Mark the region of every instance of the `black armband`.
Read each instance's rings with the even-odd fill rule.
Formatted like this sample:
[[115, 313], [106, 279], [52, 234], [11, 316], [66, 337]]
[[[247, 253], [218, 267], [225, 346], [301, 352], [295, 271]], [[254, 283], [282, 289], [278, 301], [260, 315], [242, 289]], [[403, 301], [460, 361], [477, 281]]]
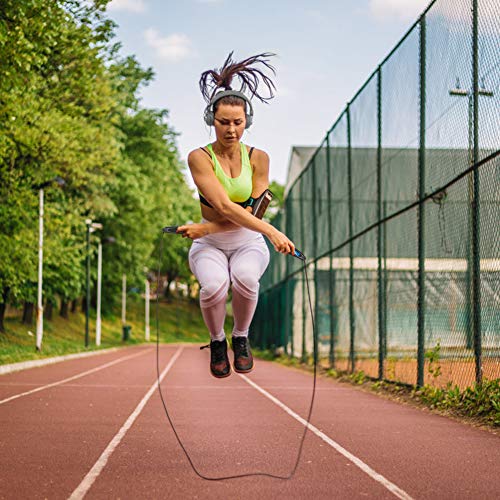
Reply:
[[259, 197], [255, 198], [249, 197], [246, 201], [244, 205], [245, 208], [249, 206], [252, 208], [252, 214], [261, 220], [272, 199], [274, 195], [269, 189], [266, 189]]
[[244, 208], [251, 207], [253, 210], [253, 207], [256, 201], [256, 199], [252, 197], [250, 197], [244, 202], [243, 206]]

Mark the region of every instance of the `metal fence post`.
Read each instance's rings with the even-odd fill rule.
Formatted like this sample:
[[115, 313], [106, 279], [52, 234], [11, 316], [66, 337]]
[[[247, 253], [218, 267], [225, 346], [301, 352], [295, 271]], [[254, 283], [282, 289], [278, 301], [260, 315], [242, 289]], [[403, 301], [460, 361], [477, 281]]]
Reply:
[[[382, 229], [382, 247], [383, 269], [383, 313], [384, 329], [385, 335], [384, 337], [383, 354], [385, 360], [387, 353], [387, 304], [388, 282], [387, 259], [387, 230], [386, 223], [384, 223]], [[384, 200], [382, 204], [382, 216], [384, 220], [387, 215], [387, 201]]]
[[283, 282], [279, 287], [277, 292], [278, 296], [278, 312], [279, 310], [278, 316], [277, 327], [279, 334], [279, 340], [276, 347], [284, 346], [285, 342], [284, 321], [283, 322], [284, 314], [284, 306], [283, 302], [284, 302], [283, 298], [284, 294], [284, 287]]
[[353, 211], [352, 188], [352, 159], [351, 136], [351, 128], [350, 105], [349, 103], [346, 110], [347, 112], [347, 132], [348, 154], [348, 190], [349, 234], [349, 257], [350, 261], [349, 274], [350, 289], [349, 294], [350, 338], [350, 349], [349, 356], [350, 358], [351, 372], [354, 372], [355, 366], [355, 355], [354, 351], [355, 341], [355, 328], [354, 305], [354, 300], [353, 257], [353, 243], [352, 239], [353, 235]]
[[269, 337], [269, 326], [271, 322], [270, 320], [271, 312], [270, 307], [269, 309], [270, 300], [270, 296], [269, 298], [270, 293], [271, 292], [267, 291], [265, 297], [265, 314], [264, 316], [267, 320], [264, 325], [263, 332], [263, 348], [267, 350], [269, 343], [268, 339]]
[[[285, 353], [289, 354], [292, 358], [294, 355], [294, 339], [293, 330], [294, 326], [293, 317], [293, 304], [294, 296], [290, 292], [291, 285], [293, 278], [290, 278], [290, 270], [292, 259], [288, 258], [286, 261], [286, 315], [286, 340]], [[291, 229], [290, 224], [292, 219], [293, 199], [289, 197], [291, 193], [289, 191], [285, 204], [285, 215], [286, 219], [285, 222], [286, 234], [289, 238], [291, 235]], [[288, 341], [290, 341], [290, 351], [288, 351]]]
[[[332, 272], [332, 267], [333, 253], [329, 252], [329, 270], [328, 274], [329, 290], [329, 319], [330, 317], [329, 325], [330, 329], [329, 350], [329, 364], [333, 369], [335, 365], [334, 348], [335, 339], [334, 332], [334, 316], [337, 312], [334, 313], [333, 300], [333, 283], [334, 275]], [[330, 151], [329, 133], [326, 134], [326, 142], [327, 152], [326, 156], [327, 176], [327, 186], [328, 184], [327, 195], [328, 221], [328, 234], [329, 248], [333, 249], [333, 227], [331, 199], [331, 174]]]
[[267, 348], [269, 348], [276, 345], [276, 319], [277, 311], [275, 298], [276, 294], [276, 290], [274, 287], [269, 294], [269, 308], [271, 315], [271, 320], [268, 325]]
[[[481, 326], [481, 305], [480, 272], [480, 206], [479, 173], [477, 167], [473, 173], [472, 227], [472, 314], [474, 345], [476, 383], [480, 384], [482, 381], [482, 349]], [[478, 65], [478, 0], [472, 0], [472, 52], [473, 108], [473, 164], [478, 163], [479, 153], [479, 147], [478, 108], [479, 104]]]
[[[305, 328], [306, 326], [305, 322], [306, 316], [306, 284], [303, 276], [301, 280], [302, 282], [302, 344], [301, 361], [304, 362], [307, 360], [306, 343], [306, 332]], [[300, 218], [301, 232], [302, 242], [303, 244], [304, 236], [304, 191], [303, 187], [304, 183], [304, 176], [306, 175], [305, 172], [300, 180]]]
[[289, 279], [287, 275], [283, 283], [284, 288], [283, 307], [283, 329], [284, 327], [283, 334], [283, 346], [285, 355], [288, 355], [289, 330], [289, 304], [288, 285]]
[[290, 299], [290, 310], [289, 308], [290, 316], [290, 357], [294, 358], [295, 354], [294, 329], [294, 310], [293, 303], [294, 305], [295, 287], [295, 280], [293, 277], [289, 280], [288, 287], [288, 292]]
[[[418, 345], [417, 356], [417, 386], [422, 386], [424, 382], [425, 338], [425, 203], [420, 202], [418, 209], [418, 269], [417, 332]], [[425, 113], [426, 95], [426, 19], [424, 14], [420, 20], [420, 39], [419, 43], [420, 47], [419, 61], [420, 85], [420, 113], [419, 128], [420, 134], [418, 160], [419, 194], [419, 201], [425, 196], [425, 137], [426, 117]]]
[[314, 159], [311, 166], [312, 172], [312, 195], [313, 217], [313, 252], [315, 261], [314, 264], [314, 288], [315, 292], [314, 303], [314, 318], [316, 318], [316, 332], [313, 331], [313, 351], [314, 361], [316, 364], [318, 357], [318, 342], [320, 321], [318, 320], [319, 316], [318, 272], [318, 240], [317, 236], [318, 230], [317, 219], [319, 215], [317, 208], [317, 202], [320, 198], [320, 193], [316, 192], [317, 188], [316, 177], [316, 159]]
[[[378, 268], [377, 278], [378, 284], [378, 330], [379, 334], [378, 355], [378, 379], [382, 380], [384, 376], [384, 352], [385, 330], [384, 326], [383, 291], [382, 248], [382, 224], [377, 225], [377, 246]], [[382, 198], [381, 175], [382, 153], [382, 98], [381, 94], [382, 90], [382, 73], [380, 65], [377, 72], [377, 214], [379, 222], [382, 218]]]

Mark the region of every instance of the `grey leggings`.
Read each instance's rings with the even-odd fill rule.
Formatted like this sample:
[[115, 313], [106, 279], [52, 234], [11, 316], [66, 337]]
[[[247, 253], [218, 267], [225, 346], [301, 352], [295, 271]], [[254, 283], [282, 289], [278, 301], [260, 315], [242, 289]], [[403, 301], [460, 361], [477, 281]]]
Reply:
[[212, 340], [223, 340], [224, 336], [223, 328], [226, 310], [225, 306], [229, 287], [232, 283], [234, 328], [232, 332], [233, 336], [247, 336], [249, 327], [257, 304], [259, 285], [259, 281], [269, 262], [269, 251], [262, 235], [243, 228], [237, 230], [208, 236], [194, 241], [189, 253], [189, 267], [200, 283], [200, 307]]

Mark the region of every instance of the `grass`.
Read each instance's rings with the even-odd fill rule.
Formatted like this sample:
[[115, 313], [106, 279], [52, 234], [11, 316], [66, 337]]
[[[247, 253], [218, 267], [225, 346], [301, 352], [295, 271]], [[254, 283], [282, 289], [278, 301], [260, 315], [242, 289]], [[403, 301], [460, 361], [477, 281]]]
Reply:
[[[29, 326], [21, 323], [19, 317], [7, 317], [5, 321], [6, 333], [0, 333], [0, 364], [39, 359], [66, 354], [144, 343], [145, 335], [144, 301], [139, 295], [132, 295], [127, 298], [127, 324], [131, 326], [131, 335], [127, 342], [122, 341], [121, 311], [117, 311], [102, 318], [101, 347], [95, 346], [95, 311], [91, 311], [89, 325], [89, 348], [84, 347], [85, 325], [85, 315], [81, 312], [70, 313], [69, 319], [61, 318], [55, 310], [52, 321], [44, 320], [44, 333], [41, 353], [35, 350], [35, 325]], [[171, 302], [161, 301], [158, 311], [160, 342], [182, 342], [205, 343], [209, 341], [209, 336], [198, 305], [186, 299], [176, 299]], [[156, 342], [156, 304], [152, 300], [150, 311], [150, 343]], [[230, 331], [231, 323], [229, 318], [226, 323], [226, 331]]]
[[414, 390], [412, 394], [413, 397], [434, 409], [442, 411], [449, 411], [465, 417], [477, 418], [495, 427], [500, 427], [500, 379], [494, 380], [484, 380], [481, 384], [477, 384], [462, 391], [457, 387], [438, 388], [428, 385], [422, 387]]
[[[375, 380], [369, 377], [362, 371], [351, 373], [342, 372], [323, 366], [318, 362], [318, 374], [333, 378], [340, 382], [349, 383], [399, 402], [427, 408], [446, 416], [451, 417], [470, 424], [482, 426], [494, 431], [500, 429], [500, 380], [484, 380], [482, 384], [477, 384], [464, 390], [450, 385], [443, 389], [428, 385], [419, 388], [393, 382]], [[313, 361], [311, 357], [305, 362], [285, 355], [278, 356], [270, 350], [264, 350], [252, 349], [255, 355], [262, 359], [278, 362], [283, 365], [295, 367], [309, 372], [313, 371]]]

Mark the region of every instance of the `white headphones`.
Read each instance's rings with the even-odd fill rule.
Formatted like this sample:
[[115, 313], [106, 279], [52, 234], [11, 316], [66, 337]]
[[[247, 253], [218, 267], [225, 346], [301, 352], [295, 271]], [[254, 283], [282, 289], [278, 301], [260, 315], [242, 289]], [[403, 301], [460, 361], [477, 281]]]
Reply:
[[229, 90], [225, 91], [219, 92], [213, 96], [210, 102], [205, 109], [204, 114], [204, 120], [207, 125], [212, 126], [214, 125], [214, 120], [215, 120], [213, 107], [215, 103], [224, 97], [229, 96], [234, 96], [243, 99], [248, 106], [248, 113], [245, 105], [245, 114], [246, 122], [245, 129], [247, 129], [252, 125], [253, 119], [253, 109], [252, 105], [250, 101], [245, 94], [239, 91]]

